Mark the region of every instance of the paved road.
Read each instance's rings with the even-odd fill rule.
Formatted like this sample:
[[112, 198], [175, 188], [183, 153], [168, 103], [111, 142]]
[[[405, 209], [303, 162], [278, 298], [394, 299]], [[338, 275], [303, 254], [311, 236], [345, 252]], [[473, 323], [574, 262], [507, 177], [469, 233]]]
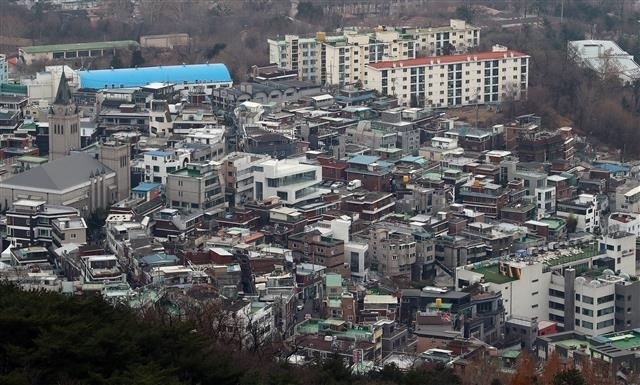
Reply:
[[316, 310], [315, 310], [313, 305], [314, 301], [311, 299], [307, 299], [304, 303], [304, 307], [303, 309], [299, 311], [296, 308], [296, 322], [299, 323], [303, 321], [304, 321], [305, 314], [311, 314], [313, 318], [319, 318], [320, 316], [320, 312]]

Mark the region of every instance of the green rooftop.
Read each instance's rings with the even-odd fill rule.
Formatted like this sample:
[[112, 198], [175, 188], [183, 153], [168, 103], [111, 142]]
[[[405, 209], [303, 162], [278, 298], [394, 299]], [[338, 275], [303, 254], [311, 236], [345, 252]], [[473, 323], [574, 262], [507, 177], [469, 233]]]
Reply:
[[133, 46], [138, 47], [138, 42], [131, 40], [124, 40], [120, 41], [89, 42], [81, 43], [59, 44], [21, 47], [21, 50], [28, 54], [44, 53], [58, 51], [92, 50], [118, 48], [127, 48]]
[[576, 339], [566, 339], [568, 340], [564, 340], [557, 342], [557, 345], [559, 345], [567, 349], [572, 349], [573, 347], [578, 348], [582, 345], [586, 345], [585, 353], [589, 354], [590, 343], [586, 340]]
[[2, 83], [1, 85], [0, 83], [0, 93], [5, 94], [17, 94], [26, 96], [28, 93], [27, 86], [19, 84], [6, 83]]
[[486, 267], [475, 268], [473, 271], [483, 275], [485, 280], [485, 281], [500, 284], [511, 282], [517, 280], [517, 277], [512, 277], [505, 275], [500, 274], [498, 264], [492, 266]]
[[329, 273], [325, 275], [325, 285], [328, 287], [341, 287], [342, 285], [342, 278], [340, 274], [330, 273]]
[[[546, 260], [546, 264], [550, 266], [555, 266], [562, 265], [588, 258], [601, 254], [595, 243], [593, 245], [582, 248], [573, 248], [556, 250], [556, 256]], [[579, 252], [572, 251], [577, 249]], [[565, 253], [564, 255], [561, 253]]]
[[634, 349], [640, 347], [640, 334], [635, 330], [631, 330], [629, 331], [621, 332], [617, 332], [600, 336], [607, 339], [609, 344], [619, 349], [624, 350], [629, 350]]
[[566, 224], [566, 221], [560, 218], [556, 218], [546, 217], [548, 218], [543, 218], [538, 221], [547, 224], [550, 230], [557, 230], [561, 227]]
[[47, 162], [49, 158], [44, 157], [32, 156], [21, 156], [16, 159], [16, 161], [21, 162], [31, 163], [42, 164]]
[[501, 355], [502, 358], [515, 359], [517, 359], [521, 352], [520, 350], [505, 350]]

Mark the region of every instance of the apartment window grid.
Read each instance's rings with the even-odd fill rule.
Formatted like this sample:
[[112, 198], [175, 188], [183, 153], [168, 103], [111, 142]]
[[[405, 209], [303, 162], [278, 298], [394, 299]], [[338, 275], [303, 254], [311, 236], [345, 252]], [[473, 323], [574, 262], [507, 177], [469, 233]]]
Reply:
[[452, 64], [448, 65], [448, 69], [447, 73], [448, 79], [447, 87], [448, 103], [449, 106], [458, 105], [462, 105], [462, 63]]
[[499, 74], [499, 60], [491, 60], [485, 62], [484, 93], [484, 102], [498, 102]]

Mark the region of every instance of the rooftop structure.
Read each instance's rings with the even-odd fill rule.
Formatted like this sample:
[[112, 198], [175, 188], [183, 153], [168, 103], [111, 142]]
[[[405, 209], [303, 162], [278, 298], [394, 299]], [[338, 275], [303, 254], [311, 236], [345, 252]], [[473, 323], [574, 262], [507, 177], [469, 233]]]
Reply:
[[621, 49], [615, 42], [607, 40], [581, 40], [577, 41], [568, 41], [568, 50], [574, 57], [578, 61], [583, 65], [593, 70], [603, 77], [610, 75], [616, 76], [624, 83], [628, 83], [632, 82], [640, 77], [640, 66], [635, 61], [632, 55]]
[[155, 82], [161, 82], [174, 83], [178, 85], [187, 84], [231, 84], [232, 80], [226, 65], [219, 63], [208, 63], [204, 64], [180, 65], [113, 69], [97, 70], [83, 70], [78, 72], [80, 80], [80, 86], [83, 88], [92, 88], [97, 89], [108, 88], [131, 87], [143, 86]]

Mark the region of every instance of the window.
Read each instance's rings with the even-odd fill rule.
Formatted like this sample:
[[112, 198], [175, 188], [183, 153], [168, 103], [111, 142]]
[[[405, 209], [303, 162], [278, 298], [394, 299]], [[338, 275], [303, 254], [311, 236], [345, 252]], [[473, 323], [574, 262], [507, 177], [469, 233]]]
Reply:
[[613, 319], [608, 319], [610, 320], [607, 320], [597, 323], [597, 329], [601, 329], [606, 327], [611, 326], [613, 325], [614, 321]]
[[582, 297], [582, 302], [588, 304], [593, 304], [593, 298], [585, 295], [583, 296]]
[[597, 305], [609, 302], [614, 301], [614, 294], [612, 294], [610, 295], [604, 296], [597, 299]]
[[590, 322], [583, 320], [582, 323], [582, 327], [585, 328], [589, 329], [593, 329], [593, 324], [594, 323]]

